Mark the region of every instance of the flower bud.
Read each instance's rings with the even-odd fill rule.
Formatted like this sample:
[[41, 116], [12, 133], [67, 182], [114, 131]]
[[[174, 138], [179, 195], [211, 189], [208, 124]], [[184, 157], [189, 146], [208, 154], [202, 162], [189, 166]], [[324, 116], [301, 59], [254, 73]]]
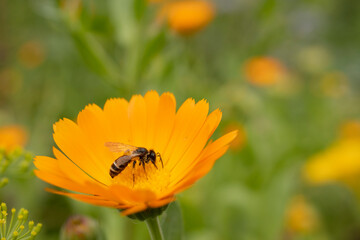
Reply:
[[101, 235], [98, 224], [96, 221], [88, 217], [84, 216], [77, 215], [75, 216], [71, 216], [66, 222], [63, 226], [61, 230], [61, 235], [60, 239], [63, 240], [76, 240], [80, 239], [85, 240], [97, 240]]

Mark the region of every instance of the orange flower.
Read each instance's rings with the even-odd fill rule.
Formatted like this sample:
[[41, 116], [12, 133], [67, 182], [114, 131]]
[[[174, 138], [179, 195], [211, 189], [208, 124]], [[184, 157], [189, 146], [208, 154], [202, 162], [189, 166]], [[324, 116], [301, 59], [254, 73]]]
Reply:
[[[208, 140], [216, 129], [221, 119], [221, 112], [217, 109], [208, 115], [209, 106], [205, 99], [195, 104], [193, 99], [186, 100], [176, 113], [176, 102], [174, 96], [170, 93], [165, 93], [160, 96], [154, 91], [150, 91], [143, 96], [137, 95], [133, 96], [129, 102], [121, 98], [108, 100], [103, 109], [94, 104], [88, 106], [78, 114], [77, 123], [67, 119], [59, 120], [54, 126], [54, 140], [60, 150], [53, 148], [55, 158], [40, 156], [35, 157], [36, 174], [39, 178], [49, 183], [73, 192], [49, 190], [54, 193], [65, 195], [78, 200], [96, 205], [106, 206], [124, 210], [122, 214], [127, 215], [143, 211], [148, 208], [157, 208], [165, 205], [176, 199], [174, 195], [189, 187], [200, 178], [210, 171], [215, 161], [225, 153], [229, 144], [236, 136], [236, 132], [229, 133], [215, 141], [207, 144]], [[158, 169], [151, 163], [145, 164], [146, 174], [142, 166], [129, 164], [122, 172], [112, 179], [109, 174], [110, 167], [116, 158], [124, 154], [112, 152], [105, 146], [105, 142], [116, 142], [151, 149], [161, 154], [164, 167], [157, 162]]]
[[184, 0], [182, 1], [176, 1], [165, 6], [163, 12], [167, 17], [168, 23], [171, 29], [182, 35], [188, 35], [194, 33], [198, 31], [204, 27], [213, 19], [214, 15], [214, 6], [210, 2], [201, 0]]
[[303, 195], [298, 195], [293, 198], [287, 211], [286, 221], [288, 229], [293, 233], [308, 233], [314, 230], [318, 224], [318, 217], [313, 207], [308, 203]]
[[6, 126], [0, 127], [0, 149], [5, 149], [5, 151], [9, 152], [13, 150], [18, 147], [23, 147], [25, 144], [27, 140], [27, 134], [25, 130], [20, 126], [14, 125], [10, 125]]
[[26, 67], [30, 69], [36, 68], [37, 67], [42, 64], [45, 58], [45, 51], [44, 47], [40, 42], [36, 41], [29, 41], [25, 43], [20, 47], [18, 54], [19, 61]]
[[256, 57], [252, 58], [245, 63], [245, 76], [248, 81], [256, 85], [263, 86], [273, 85], [283, 79], [285, 75], [285, 69], [283, 65], [277, 60], [273, 58], [267, 57]]

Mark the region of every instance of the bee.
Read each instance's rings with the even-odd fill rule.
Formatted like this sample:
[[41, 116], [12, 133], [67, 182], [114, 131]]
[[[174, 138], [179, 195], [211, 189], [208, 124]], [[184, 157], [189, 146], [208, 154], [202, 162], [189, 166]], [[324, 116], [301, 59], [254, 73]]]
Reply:
[[[160, 160], [163, 168], [163, 162], [160, 153], [155, 153], [155, 151], [151, 149], [149, 150], [143, 147], [137, 147], [117, 142], [106, 142], [104, 146], [108, 147], [110, 151], [115, 152], [123, 152], [124, 154], [116, 159], [110, 167], [109, 175], [113, 178], [122, 172], [128, 165], [132, 160], [133, 164], [133, 170], [135, 167], [138, 160], [139, 162], [139, 166], [143, 165], [142, 166], [146, 175], [145, 164], [150, 162], [158, 169], [156, 163], [156, 159], [158, 156]], [[133, 182], [135, 181], [135, 177], [133, 172]]]

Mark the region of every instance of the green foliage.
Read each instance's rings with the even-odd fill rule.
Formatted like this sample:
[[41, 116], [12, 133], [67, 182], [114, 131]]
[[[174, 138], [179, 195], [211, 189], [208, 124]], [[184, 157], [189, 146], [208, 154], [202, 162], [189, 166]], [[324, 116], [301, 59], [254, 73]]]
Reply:
[[163, 230], [164, 239], [171, 240], [180, 240], [184, 239], [183, 219], [181, 209], [181, 207], [177, 200], [174, 202], [169, 204], [169, 205], [166, 211], [163, 215], [161, 219], [162, 230]]

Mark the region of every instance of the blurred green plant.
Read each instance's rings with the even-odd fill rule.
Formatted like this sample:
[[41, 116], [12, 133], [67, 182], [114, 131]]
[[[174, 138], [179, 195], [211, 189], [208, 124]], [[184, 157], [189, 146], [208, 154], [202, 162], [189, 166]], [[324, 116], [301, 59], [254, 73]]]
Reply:
[[28, 176], [33, 175], [31, 171], [32, 169], [32, 164], [33, 154], [21, 148], [17, 148], [9, 152], [4, 149], [0, 149], [0, 188], [8, 184], [10, 178], [23, 178]]

